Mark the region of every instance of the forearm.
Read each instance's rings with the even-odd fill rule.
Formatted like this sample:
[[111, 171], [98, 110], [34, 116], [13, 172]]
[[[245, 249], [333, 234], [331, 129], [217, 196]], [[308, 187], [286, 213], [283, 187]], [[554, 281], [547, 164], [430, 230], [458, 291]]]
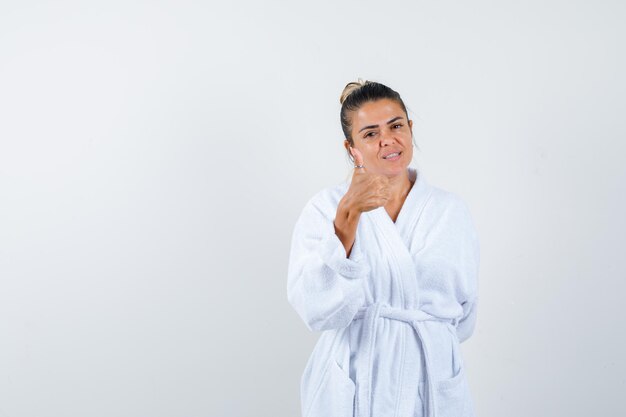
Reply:
[[357, 228], [361, 212], [351, 207], [348, 201], [344, 198], [339, 203], [334, 224], [335, 232], [345, 249], [346, 257], [349, 257], [355, 240]]
[[[366, 262], [358, 261], [359, 242], [355, 241], [352, 250], [352, 259], [346, 258], [345, 247], [330, 225], [332, 213], [320, 211], [320, 205], [307, 204], [294, 228], [289, 259], [287, 295], [289, 301], [310, 329], [316, 331], [344, 328], [350, 323], [356, 313], [365, 303], [365, 294], [362, 280], [369, 274], [369, 268]], [[350, 224], [342, 221], [353, 217], [340, 214], [339, 225]]]

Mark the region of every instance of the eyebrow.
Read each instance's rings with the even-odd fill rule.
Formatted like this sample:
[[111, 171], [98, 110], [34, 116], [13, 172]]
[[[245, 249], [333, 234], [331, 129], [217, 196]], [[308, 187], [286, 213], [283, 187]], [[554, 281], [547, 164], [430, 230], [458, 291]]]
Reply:
[[[366, 129], [379, 127], [379, 125], [368, 125], [370, 126], [366, 126], [361, 129], [360, 129], [358, 133]], [[397, 120], [402, 119], [404, 118], [402, 116], [398, 116], [388, 121], [387, 124], [390, 124]]]

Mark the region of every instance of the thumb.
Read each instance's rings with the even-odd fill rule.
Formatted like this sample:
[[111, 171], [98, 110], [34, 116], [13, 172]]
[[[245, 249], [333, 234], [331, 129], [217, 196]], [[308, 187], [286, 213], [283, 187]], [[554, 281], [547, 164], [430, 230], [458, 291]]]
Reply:
[[[354, 158], [354, 165], [357, 166], [363, 166], [363, 157], [359, 150], [353, 147], [350, 147], [350, 149], [351, 153]], [[363, 170], [366, 168], [355, 168], [355, 169], [359, 170]]]

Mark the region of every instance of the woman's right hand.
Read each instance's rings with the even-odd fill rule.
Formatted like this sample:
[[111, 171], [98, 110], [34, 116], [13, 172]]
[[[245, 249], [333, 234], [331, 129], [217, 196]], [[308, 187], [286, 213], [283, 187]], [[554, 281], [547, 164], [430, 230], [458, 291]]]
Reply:
[[[386, 176], [369, 173], [365, 167], [354, 169], [351, 183], [346, 193], [339, 202], [336, 217], [334, 221], [335, 232], [345, 248], [346, 256], [349, 257], [355, 241], [357, 227], [361, 213], [370, 211], [386, 204], [390, 197], [389, 181]], [[350, 150], [354, 158], [355, 166], [363, 165], [363, 158], [361, 154], [357, 149], [350, 147]]]
[[[348, 190], [344, 196], [345, 203], [352, 209], [360, 213], [370, 211], [385, 205], [390, 197], [389, 181], [388, 177], [368, 172], [366, 167], [361, 168], [354, 168], [352, 180]], [[363, 166], [363, 159], [362, 155], [358, 149], [350, 147], [350, 151], [355, 160], [355, 166]]]

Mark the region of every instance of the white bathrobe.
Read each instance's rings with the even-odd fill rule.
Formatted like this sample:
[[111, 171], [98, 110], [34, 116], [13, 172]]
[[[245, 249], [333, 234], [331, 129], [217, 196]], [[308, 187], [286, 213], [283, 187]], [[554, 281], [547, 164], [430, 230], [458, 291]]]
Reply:
[[448, 417], [474, 417], [474, 410], [459, 345], [473, 333], [476, 319], [478, 294], [479, 241], [469, 209], [460, 196], [428, 184], [421, 170], [408, 167], [410, 178], [415, 181], [394, 224], [383, 206], [361, 214], [350, 258], [335, 233], [333, 223], [339, 201], [349, 188], [349, 180], [319, 192], [308, 201], [295, 225], [289, 261], [287, 289], [288, 300], [311, 331], [322, 331], [301, 378], [301, 404], [303, 417], [407, 417], [427, 416]]

